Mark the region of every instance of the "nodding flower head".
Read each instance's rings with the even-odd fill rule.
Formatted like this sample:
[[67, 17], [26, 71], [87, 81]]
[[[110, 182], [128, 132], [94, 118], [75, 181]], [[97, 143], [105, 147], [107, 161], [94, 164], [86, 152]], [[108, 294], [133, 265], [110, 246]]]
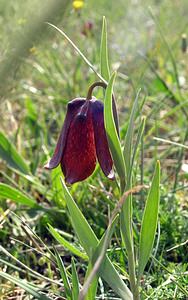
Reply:
[[[104, 123], [104, 108], [103, 103], [92, 96], [93, 89], [100, 86], [101, 87], [106, 88], [106, 83], [100, 82], [94, 82], [90, 87], [86, 98], [77, 98], [69, 102], [65, 119], [53, 156], [45, 166], [46, 169], [51, 169], [55, 168], [60, 164], [63, 173], [65, 177], [65, 181], [70, 184], [80, 181], [82, 181], [91, 175], [95, 169], [97, 159], [104, 174], [110, 179], [114, 179], [113, 163], [107, 139]], [[113, 114], [117, 132], [119, 134], [118, 118], [116, 108], [114, 94], [112, 100], [112, 104]]]
[[50, 169], [56, 168], [60, 164], [63, 173], [65, 177], [65, 181], [70, 184], [84, 180], [92, 174], [95, 168], [97, 158], [103, 172], [108, 178], [112, 179], [114, 178], [113, 163], [108, 144], [104, 123], [103, 103], [95, 98], [88, 100], [84, 98], [76, 98], [68, 103], [68, 107], [65, 119], [53, 156], [45, 166], [45, 168]]

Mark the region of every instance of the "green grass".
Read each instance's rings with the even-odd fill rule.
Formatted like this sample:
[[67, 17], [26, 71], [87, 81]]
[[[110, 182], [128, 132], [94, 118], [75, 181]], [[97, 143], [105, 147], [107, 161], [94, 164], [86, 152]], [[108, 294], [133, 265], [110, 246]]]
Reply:
[[[40, 30], [32, 32], [29, 42], [24, 40], [28, 24], [33, 24], [32, 16], [37, 18], [36, 1], [32, 4], [28, 1], [19, 4], [19, 1], [2, 1], [0, 8], [2, 30], [0, 34], [1, 48], [1, 104], [0, 108], [1, 116], [0, 128], [3, 133], [0, 137], [0, 218], [0, 270], [0, 299], [5, 300], [9, 297], [22, 294], [22, 299], [32, 299], [21, 288], [23, 287], [37, 299], [55, 298], [70, 299], [78, 288], [77, 271], [79, 284], [83, 285], [88, 266], [86, 250], [73, 229], [67, 203], [60, 181], [61, 172], [58, 168], [50, 172], [44, 170], [43, 165], [52, 153], [63, 122], [68, 101], [78, 96], [86, 97], [88, 86], [98, 78], [64, 38], [47, 24], [38, 24]], [[94, 1], [86, 1], [84, 9], [78, 14], [72, 10], [71, 4], [50, 16], [47, 20], [65, 31], [93, 65], [100, 72], [100, 43], [103, 14], [107, 17], [108, 27], [109, 66], [111, 72], [118, 69], [114, 90], [116, 96], [120, 123], [120, 137], [125, 140], [129, 124], [129, 118], [137, 91], [141, 88], [138, 110], [135, 114], [135, 122], [132, 146], [136, 145], [142, 116], [146, 117], [144, 134], [135, 153], [132, 176], [133, 186], [141, 184], [150, 185], [154, 171], [156, 161], [160, 159], [161, 171], [159, 221], [153, 250], [141, 280], [141, 299], [186, 299], [188, 280], [187, 274], [188, 256], [187, 252], [188, 216], [188, 201], [187, 197], [188, 175], [182, 168], [183, 163], [188, 164], [187, 149], [167, 141], [187, 145], [188, 134], [187, 65], [188, 53], [181, 52], [181, 34], [187, 33], [187, 14], [188, 5], [186, 0], [178, 1], [110, 1], [106, 0]], [[116, 182], [109, 182], [98, 167], [93, 175], [82, 183], [77, 183], [69, 187], [69, 191], [97, 238], [101, 239], [107, 227], [109, 214], [115, 207], [119, 192]], [[127, 261], [128, 257], [122, 241], [118, 222], [107, 250], [109, 258], [124, 281], [129, 286]], [[147, 190], [142, 190], [133, 196], [133, 231], [136, 248], [139, 244], [139, 237]], [[97, 289], [97, 299], [120, 299], [104, 280], [100, 280]], [[93, 30], [86, 36], [82, 35], [84, 23], [89, 20], [93, 22]], [[96, 89], [95, 96], [105, 99], [101, 89]], [[130, 152], [124, 151], [125, 160], [129, 160]], [[162, 138], [168, 142], [154, 139], [154, 137]], [[96, 287], [90, 290], [91, 296]], [[26, 288], [24, 278], [29, 284]], [[15, 50], [18, 57], [13, 56]]]

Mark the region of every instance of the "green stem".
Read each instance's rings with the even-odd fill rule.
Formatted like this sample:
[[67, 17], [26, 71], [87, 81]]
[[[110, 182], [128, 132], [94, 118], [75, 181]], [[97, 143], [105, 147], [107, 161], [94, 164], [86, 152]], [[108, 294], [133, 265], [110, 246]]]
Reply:
[[129, 276], [130, 283], [132, 294], [133, 292], [133, 298], [134, 300], [138, 300], [140, 299], [139, 292], [139, 285], [136, 280], [135, 265], [135, 261], [133, 245], [132, 246], [131, 248], [128, 252], [128, 260]]
[[[128, 262], [129, 278], [131, 289], [133, 296], [133, 300], [140, 300], [139, 289], [139, 281], [137, 281], [136, 276], [135, 258], [134, 251], [133, 228], [132, 230], [132, 197], [126, 200], [130, 202], [125, 203], [128, 205], [124, 208], [126, 208], [126, 217], [127, 217], [129, 221], [127, 224], [127, 228], [126, 233], [127, 231], [126, 244], [128, 258]], [[126, 190], [128, 190], [132, 188], [132, 187], [131, 181], [132, 183], [132, 177], [130, 173], [129, 175], [128, 182], [126, 188]]]
[[89, 87], [86, 99], [87, 100], [93, 99], [92, 98], [93, 89], [96, 87], [103, 87], [101, 88], [106, 89], [107, 85], [106, 83], [97, 81], [98, 82], [95, 82]]
[[[89, 87], [88, 92], [86, 98], [86, 100], [91, 100], [92, 98], [92, 94], [95, 87], [102, 87], [105, 91], [107, 87], [107, 84], [104, 82], [96, 81], [98, 82], [95, 82]], [[113, 93], [112, 95], [112, 107], [114, 120], [118, 136], [120, 135], [119, 132], [119, 122], [117, 113], [115, 97]]]

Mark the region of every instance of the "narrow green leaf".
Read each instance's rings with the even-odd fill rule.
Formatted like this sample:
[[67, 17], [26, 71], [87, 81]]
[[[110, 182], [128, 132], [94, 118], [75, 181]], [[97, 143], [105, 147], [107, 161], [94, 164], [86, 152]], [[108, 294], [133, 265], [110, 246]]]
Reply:
[[[90, 285], [86, 295], [84, 298], [84, 300], [94, 300], [96, 299], [96, 295], [98, 286], [98, 281], [99, 277], [97, 274], [94, 279], [93, 279], [91, 284]], [[92, 270], [93, 266], [91, 262], [89, 262], [89, 263], [85, 277], [85, 282], [86, 282], [89, 275]], [[79, 296], [80, 298], [80, 295]]]
[[[136, 116], [136, 114], [138, 110], [138, 101], [140, 90], [139, 90], [137, 94], [132, 108], [127, 131], [125, 139], [124, 150], [124, 156], [126, 169], [127, 179], [127, 186], [126, 188], [127, 190], [132, 188], [132, 169], [134, 161], [134, 156], [136, 153], [132, 155], [133, 136], [134, 132], [134, 124]], [[129, 253], [131, 253], [133, 247], [132, 232], [132, 195], [129, 195], [123, 206], [123, 208], [120, 215], [120, 223], [122, 238], [128, 252]], [[135, 150], [136, 152], [136, 147]]]
[[50, 298], [44, 295], [37, 291], [40, 289], [37, 286], [35, 287], [27, 282], [27, 281], [16, 278], [8, 274], [1, 271], [0, 272], [0, 276], [12, 282], [18, 286], [19, 286], [25, 290], [27, 292], [35, 298], [33, 299], [44, 300], [52, 300], [52, 298]]
[[[101, 267], [102, 269], [102, 265], [105, 257], [106, 251], [110, 242], [111, 238], [115, 228], [116, 222], [117, 224], [118, 217], [116, 216], [114, 220], [110, 220], [110, 221], [109, 225], [102, 238], [98, 244], [94, 253], [91, 259], [92, 265], [92, 269], [91, 267], [90, 273], [87, 274], [87, 277], [79, 296], [79, 300], [85, 299], [85, 297], [87, 294], [93, 283], [94, 287], [96, 282], [96, 281], [99, 276], [99, 271]], [[90, 297], [92, 298], [87, 298], [90, 299], [95, 299], [95, 297]]]
[[57, 285], [61, 287], [64, 286], [58, 281], [56, 281], [39, 273], [26, 265], [26, 264], [23, 263], [18, 259], [10, 253], [3, 247], [0, 244], [0, 252], [4, 253], [6, 256], [7, 257], [11, 258], [14, 262], [22, 267], [22, 269], [32, 276], [34, 276], [39, 280], [41, 278], [45, 281], [50, 282]]
[[[167, 281], [170, 283], [172, 282], [176, 284], [183, 293], [187, 296], [188, 296], [188, 290], [185, 289], [179, 282], [179, 276], [178, 272], [177, 274], [172, 271], [171, 271], [157, 259], [152, 254], [152, 259], [166, 272], [169, 274], [170, 274], [171, 282]], [[177, 279], [176, 281], [176, 277], [177, 275]]]
[[[173, 104], [177, 106], [177, 108], [181, 109], [185, 116], [188, 117], [188, 116], [187, 109], [186, 111], [184, 100], [182, 104], [182, 96], [176, 93], [170, 88], [166, 82], [162, 77], [159, 72], [157, 72], [155, 67], [148, 58], [149, 57], [143, 56], [145, 60], [148, 64], [151, 70], [155, 75], [157, 79], [161, 84], [168, 95], [169, 99], [171, 100]], [[173, 109], [176, 110], [176, 107]]]
[[[1, 258], [0, 257], [0, 261], [3, 265], [11, 267], [12, 269], [17, 271], [20, 272], [25, 273], [25, 270], [21, 269], [23, 268], [18, 267], [14, 264], [13, 264], [10, 262]], [[37, 278], [34, 274], [33, 277]]]
[[73, 300], [77, 300], [78, 299], [79, 291], [79, 284], [78, 275], [76, 270], [75, 261], [74, 263], [74, 258], [72, 257], [72, 282], [73, 287], [72, 288], [72, 294]]
[[145, 267], [147, 263], [152, 250], [157, 226], [158, 214], [159, 207], [160, 193], [160, 164], [158, 160], [155, 170], [150, 190], [149, 191], [148, 196], [146, 202], [145, 208], [142, 221], [140, 237], [139, 249], [138, 274], [138, 278], [140, 278], [143, 273]]
[[165, 45], [168, 52], [168, 57], [170, 58], [174, 72], [175, 77], [178, 90], [182, 89], [181, 88], [179, 81], [179, 77], [177, 65], [177, 62], [173, 52], [169, 44], [168, 43], [163, 31], [163, 30], [160, 25], [157, 18], [154, 14], [150, 6], [148, 9], [151, 16], [160, 34], [162, 40], [164, 44]]
[[43, 185], [39, 178], [32, 175], [28, 175], [23, 173], [18, 170], [10, 168], [10, 170], [11, 170], [22, 178], [28, 182], [26, 183], [32, 184], [32, 188], [33, 187], [42, 194], [43, 194], [43, 196], [49, 200], [51, 200], [53, 197], [53, 193], [52, 191], [47, 189], [47, 187]]
[[63, 188], [63, 191], [66, 203], [69, 211], [72, 224], [75, 231], [82, 245], [89, 257], [91, 257], [96, 246], [98, 242], [98, 241], [93, 231], [85, 218], [70, 194], [63, 180], [61, 179], [62, 184]]
[[101, 37], [100, 54], [100, 68], [101, 74], [106, 81], [108, 81], [110, 77], [109, 67], [108, 60], [108, 56], [107, 39], [107, 26], [106, 19], [103, 15], [103, 19], [102, 32]]
[[84, 253], [82, 252], [71, 243], [69, 242], [63, 237], [49, 224], [48, 225], [48, 229], [52, 235], [56, 240], [58, 242], [65, 248], [75, 255], [82, 258], [82, 259], [87, 260], [88, 260], [88, 256]]
[[[89, 257], [91, 259], [94, 252], [99, 242], [95, 234], [80, 210], [74, 201], [67, 188], [63, 180], [62, 181], [63, 192], [65, 198], [70, 215], [72, 223], [73, 228], [79, 239], [79, 240]], [[132, 294], [121, 278], [120, 276], [106, 255], [103, 265], [103, 269], [100, 270], [100, 276], [104, 278], [104, 279], [115, 292], [124, 300], [132, 300]]]
[[71, 289], [69, 281], [67, 276], [65, 267], [61, 258], [61, 257], [56, 249], [55, 248], [56, 258], [57, 263], [61, 276], [61, 277], [63, 281], [65, 290], [66, 298], [67, 300], [71, 300]]
[[121, 180], [121, 181], [125, 181], [125, 164], [123, 155], [119, 138], [118, 137], [113, 115], [112, 102], [113, 85], [115, 80], [116, 73], [114, 72], [111, 77], [106, 89], [105, 95], [104, 106], [104, 118], [106, 131], [110, 149], [117, 172]]
[[132, 170], [131, 169], [132, 153], [133, 138], [134, 128], [134, 124], [136, 116], [136, 114], [138, 110], [138, 102], [140, 91], [140, 89], [137, 94], [132, 108], [128, 126], [127, 133], [125, 138], [124, 151], [124, 156], [126, 168], [127, 178], [128, 176], [128, 182], [130, 179]]
[[[132, 215], [131, 211], [132, 207], [132, 195], [129, 195], [124, 204], [120, 215], [120, 224], [122, 239], [125, 245], [127, 252], [131, 252], [132, 250], [132, 221], [131, 223]], [[130, 186], [129, 187], [130, 189]]]
[[132, 169], [137, 152], [138, 148], [138, 147], [140, 143], [142, 136], [144, 132], [146, 118], [144, 116], [141, 121], [141, 123], [139, 127], [137, 136], [135, 144], [133, 151], [131, 166], [131, 170]]
[[31, 207], [36, 207], [40, 208], [40, 207], [35, 200], [30, 198], [27, 196], [22, 192], [6, 184], [2, 183], [0, 183], [0, 197], [2, 197], [6, 199], [10, 199], [15, 202], [21, 204]]
[[104, 78], [100, 75], [92, 64], [81, 51], [74, 43], [66, 34], [66, 33], [54, 25], [48, 22], [45, 22], [59, 32], [70, 44], [74, 49], [80, 56], [83, 60], [99, 78], [101, 80], [106, 83], [107, 83]]
[[53, 198], [58, 207], [63, 208], [65, 207], [65, 202], [63, 200], [63, 195], [62, 188], [61, 184], [60, 177], [62, 173], [60, 166], [58, 166], [58, 167], [52, 170], [51, 173], [52, 184], [53, 194]]
[[116, 216], [110, 225], [107, 229], [102, 237], [99, 242], [93, 255], [91, 260], [93, 264], [94, 265], [99, 256], [99, 255], [103, 255], [102, 251], [103, 252], [105, 253], [107, 249], [110, 242], [110, 241], [115, 229], [115, 227], [119, 218]]
[[3, 133], [4, 132], [0, 132], [0, 157], [7, 162], [8, 165], [14, 168], [19, 170], [25, 174], [29, 174], [30, 173], [28, 165], [26, 163], [22, 157], [17, 151], [15, 147], [6, 137]]

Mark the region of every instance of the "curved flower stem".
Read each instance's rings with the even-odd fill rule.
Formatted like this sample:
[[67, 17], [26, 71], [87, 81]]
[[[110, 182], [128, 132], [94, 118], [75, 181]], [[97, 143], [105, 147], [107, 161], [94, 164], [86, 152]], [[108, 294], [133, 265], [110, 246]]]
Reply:
[[[107, 86], [108, 85], [104, 82], [100, 81], [97, 81], [95, 82], [89, 87], [87, 95], [86, 100], [91, 100], [92, 98], [92, 94], [95, 87], [101, 87], [106, 90]], [[117, 112], [116, 105], [115, 97], [113, 93], [112, 98], [112, 105], [114, 121], [115, 123], [118, 136], [119, 136], [119, 124]]]
[[103, 87], [105, 90], [107, 86], [107, 84], [101, 81], [102, 82], [98, 81], [96, 82], [94, 82], [89, 88], [86, 99], [87, 100], [93, 99], [92, 98], [93, 89], [96, 87]]

